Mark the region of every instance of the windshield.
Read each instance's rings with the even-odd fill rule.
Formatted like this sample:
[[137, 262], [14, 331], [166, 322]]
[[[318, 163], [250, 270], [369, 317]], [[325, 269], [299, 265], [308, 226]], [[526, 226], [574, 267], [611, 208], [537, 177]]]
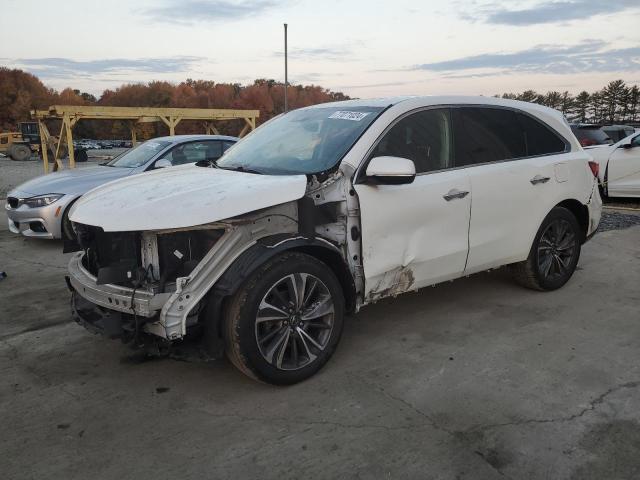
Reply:
[[383, 109], [379, 107], [324, 107], [292, 111], [274, 119], [259, 128], [245, 139], [239, 142], [216, 163], [221, 168], [242, 170], [268, 174], [308, 174], [320, 172], [329, 169], [337, 164], [360, 136]]
[[106, 165], [114, 167], [135, 168], [144, 164], [160, 152], [170, 145], [170, 142], [154, 140], [149, 140], [144, 142], [110, 161]]

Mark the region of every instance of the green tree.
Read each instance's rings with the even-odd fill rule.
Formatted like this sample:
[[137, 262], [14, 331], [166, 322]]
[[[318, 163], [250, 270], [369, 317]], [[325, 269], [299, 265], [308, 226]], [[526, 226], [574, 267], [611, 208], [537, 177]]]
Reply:
[[588, 113], [589, 105], [590, 107], [591, 98], [590, 94], [586, 91], [582, 91], [575, 97], [572, 112], [575, 116], [577, 121], [584, 123], [587, 121]]
[[617, 119], [624, 109], [624, 104], [626, 100], [625, 96], [627, 88], [623, 80], [616, 80], [609, 83], [602, 91], [602, 99], [604, 103], [605, 110], [604, 115], [604, 120], [612, 123]]

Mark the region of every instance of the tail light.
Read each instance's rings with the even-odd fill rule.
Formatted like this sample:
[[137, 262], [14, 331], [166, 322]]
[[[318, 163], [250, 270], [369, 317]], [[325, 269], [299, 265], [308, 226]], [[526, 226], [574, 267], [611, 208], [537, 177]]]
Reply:
[[589, 161], [588, 164], [595, 178], [598, 178], [599, 174], [599, 165], [597, 162], [593, 161]]
[[597, 143], [595, 140], [587, 138], [584, 138], [580, 140], [580, 142], [581, 146], [585, 147], [592, 146], [596, 145]]

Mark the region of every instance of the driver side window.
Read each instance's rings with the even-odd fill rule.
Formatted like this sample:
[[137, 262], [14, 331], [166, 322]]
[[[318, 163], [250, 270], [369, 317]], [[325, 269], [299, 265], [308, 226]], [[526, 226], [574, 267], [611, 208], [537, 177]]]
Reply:
[[222, 145], [220, 141], [200, 141], [196, 142], [186, 143], [178, 145], [161, 157], [170, 161], [173, 166], [193, 163], [204, 160], [216, 160], [222, 156]]
[[416, 173], [422, 173], [446, 169], [452, 167], [451, 154], [451, 129], [448, 109], [429, 109], [412, 114], [402, 119], [391, 128], [380, 141], [372, 153], [371, 158], [383, 156], [394, 156], [413, 160], [415, 165]]
[[638, 135], [632, 140], [631, 145], [634, 147], [640, 147], [640, 135]]

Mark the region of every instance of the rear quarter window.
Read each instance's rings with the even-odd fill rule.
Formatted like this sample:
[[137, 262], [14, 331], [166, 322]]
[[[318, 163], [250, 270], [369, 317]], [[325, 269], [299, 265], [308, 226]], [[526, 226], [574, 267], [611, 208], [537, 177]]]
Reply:
[[566, 149], [566, 142], [557, 134], [540, 121], [526, 114], [518, 113], [517, 118], [523, 132], [527, 156], [537, 156], [541, 155], [563, 153]]

